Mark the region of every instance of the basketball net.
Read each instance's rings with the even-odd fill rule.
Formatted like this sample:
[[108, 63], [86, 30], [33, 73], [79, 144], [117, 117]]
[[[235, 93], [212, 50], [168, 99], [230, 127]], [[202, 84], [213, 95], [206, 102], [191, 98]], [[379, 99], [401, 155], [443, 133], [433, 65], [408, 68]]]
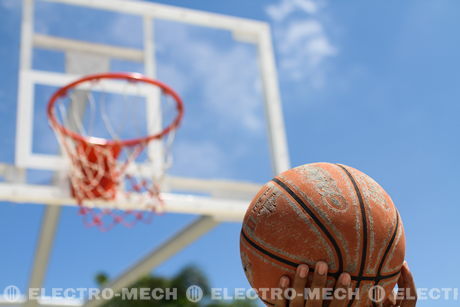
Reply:
[[[139, 222], [150, 222], [154, 214], [162, 212], [163, 204], [160, 193], [162, 182], [165, 172], [172, 164], [171, 149], [177, 127], [182, 117], [183, 107], [180, 98], [167, 86], [157, 81], [135, 74], [101, 74], [86, 77], [62, 88], [53, 95], [48, 106], [48, 113], [51, 125], [55, 132], [61, 148], [70, 165], [68, 176], [70, 183], [71, 194], [80, 207], [80, 214], [84, 216], [84, 223], [89, 227], [95, 226], [105, 232], [118, 224], [130, 227]], [[137, 118], [128, 118], [124, 110], [121, 117], [115, 118], [109, 108], [108, 95], [112, 92], [103, 85], [108, 82], [121, 94], [116, 103], [121, 103], [131, 108], [140, 101], [132, 101], [141, 97], [157, 97], [153, 101], [159, 113], [156, 119], [156, 130], [154, 134], [144, 135], [139, 131], [140, 138], [123, 139], [123, 131], [127, 129], [125, 121], [138, 120]], [[176, 113], [168, 126], [162, 126], [162, 121], [168, 121], [166, 114], [168, 110]], [[128, 131], [128, 135], [132, 135], [133, 131]], [[130, 205], [125, 204], [135, 204], [135, 209]]]

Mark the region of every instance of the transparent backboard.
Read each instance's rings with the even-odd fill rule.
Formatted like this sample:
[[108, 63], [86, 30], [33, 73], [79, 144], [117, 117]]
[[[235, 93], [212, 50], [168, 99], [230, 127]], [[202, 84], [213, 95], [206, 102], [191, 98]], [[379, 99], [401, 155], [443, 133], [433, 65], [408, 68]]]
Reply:
[[[173, 164], [166, 174], [164, 190], [172, 193], [227, 197], [238, 196], [238, 190], [247, 200], [259, 184], [268, 180], [273, 174], [288, 168], [289, 164], [269, 27], [265, 23], [136, 1], [25, 0], [23, 10], [18, 82], [12, 87], [4, 89], [10, 99], [17, 101], [16, 108], [10, 108], [11, 116], [16, 116], [16, 128], [9, 130], [7, 141], [1, 145], [11, 151], [4, 155], [4, 169], [10, 169], [15, 181], [30, 186], [58, 186], [67, 195], [65, 173], [68, 169], [46, 115], [46, 104], [54, 91], [81, 76], [99, 72], [112, 72], [129, 71], [141, 73], [164, 82], [174, 88], [184, 101], [185, 115], [172, 149]], [[120, 124], [126, 137], [155, 132], [150, 123], [155, 116], [142, 97], [138, 102], [127, 106], [121, 101], [112, 105], [108, 113], [115, 124]], [[4, 199], [15, 200], [10, 195]], [[11, 139], [15, 139], [15, 145], [11, 144]], [[84, 20], [77, 18], [83, 14]]]

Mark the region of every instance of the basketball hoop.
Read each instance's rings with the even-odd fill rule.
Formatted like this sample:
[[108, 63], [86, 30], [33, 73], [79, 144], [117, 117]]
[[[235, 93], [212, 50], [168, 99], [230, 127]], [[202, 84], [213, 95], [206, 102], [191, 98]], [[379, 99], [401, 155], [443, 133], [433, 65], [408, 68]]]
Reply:
[[[84, 77], [61, 88], [53, 94], [46, 108], [50, 124], [55, 132], [63, 153], [70, 163], [69, 176], [71, 192], [80, 207], [80, 213], [85, 216], [85, 225], [96, 226], [103, 230], [107, 230], [119, 223], [129, 227], [139, 221], [149, 222], [153, 213], [161, 211], [162, 203], [160, 194], [161, 182], [166, 170], [170, 165], [170, 148], [174, 138], [174, 133], [183, 118], [183, 104], [181, 98], [167, 85], [139, 74], [129, 73], [103, 73]], [[149, 129], [137, 132], [143, 136], [135, 138], [123, 136], [123, 129], [132, 135], [134, 129], [126, 129], [125, 122], [132, 120], [135, 125], [138, 120], [135, 115], [129, 118], [128, 112], [140, 98], [151, 104], [149, 110], [156, 110], [154, 123], [146, 123]], [[119, 204], [136, 202], [136, 209], [127, 209]], [[121, 96], [124, 104], [129, 103], [126, 110], [119, 110]], [[120, 117], [111, 116], [110, 111], [117, 110]], [[114, 127], [118, 124], [125, 127], [119, 131]], [[167, 110], [175, 113], [168, 118]], [[167, 121], [168, 125], [163, 125], [163, 121]], [[112, 105], [107, 106], [109, 99]]]

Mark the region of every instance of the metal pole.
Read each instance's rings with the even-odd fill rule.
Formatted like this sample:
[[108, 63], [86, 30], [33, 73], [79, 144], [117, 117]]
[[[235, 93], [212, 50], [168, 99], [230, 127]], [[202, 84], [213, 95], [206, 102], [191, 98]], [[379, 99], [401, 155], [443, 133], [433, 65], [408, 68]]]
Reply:
[[[59, 206], [45, 206], [45, 211], [43, 216], [41, 229], [37, 243], [37, 244], [32, 271], [29, 282], [28, 288], [38, 288], [42, 287], [52, 247], [54, 240], [61, 208]], [[29, 307], [38, 306], [38, 302], [35, 300], [30, 300], [26, 297], [25, 307]]]

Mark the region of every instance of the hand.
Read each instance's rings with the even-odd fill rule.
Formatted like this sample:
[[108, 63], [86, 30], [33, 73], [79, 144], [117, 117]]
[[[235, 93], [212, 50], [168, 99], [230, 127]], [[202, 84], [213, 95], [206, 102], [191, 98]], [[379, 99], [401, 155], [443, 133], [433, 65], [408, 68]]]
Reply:
[[[323, 304], [323, 299], [321, 295], [312, 295], [307, 301], [304, 295], [305, 289], [309, 272], [309, 267], [304, 264], [298, 266], [292, 287], [296, 294], [296, 296], [289, 302], [281, 296], [279, 296], [275, 303], [275, 307], [321, 307]], [[341, 295], [335, 295], [328, 307], [339, 307], [346, 306], [348, 299], [347, 292], [351, 284], [351, 276], [347, 273], [342, 273], [339, 277], [336, 284], [334, 293], [337, 293]], [[325, 262], [318, 262], [315, 267], [312, 280], [311, 289], [321, 294], [325, 286], [326, 288], [328, 267]], [[283, 291], [290, 287], [290, 280], [286, 275], [280, 278], [280, 286]]]
[[404, 289], [399, 298], [395, 293], [384, 302], [383, 307], [412, 307], [416, 306], [417, 297], [417, 293], [416, 288], [413, 277], [406, 262], [403, 264], [398, 282], [398, 289]]

